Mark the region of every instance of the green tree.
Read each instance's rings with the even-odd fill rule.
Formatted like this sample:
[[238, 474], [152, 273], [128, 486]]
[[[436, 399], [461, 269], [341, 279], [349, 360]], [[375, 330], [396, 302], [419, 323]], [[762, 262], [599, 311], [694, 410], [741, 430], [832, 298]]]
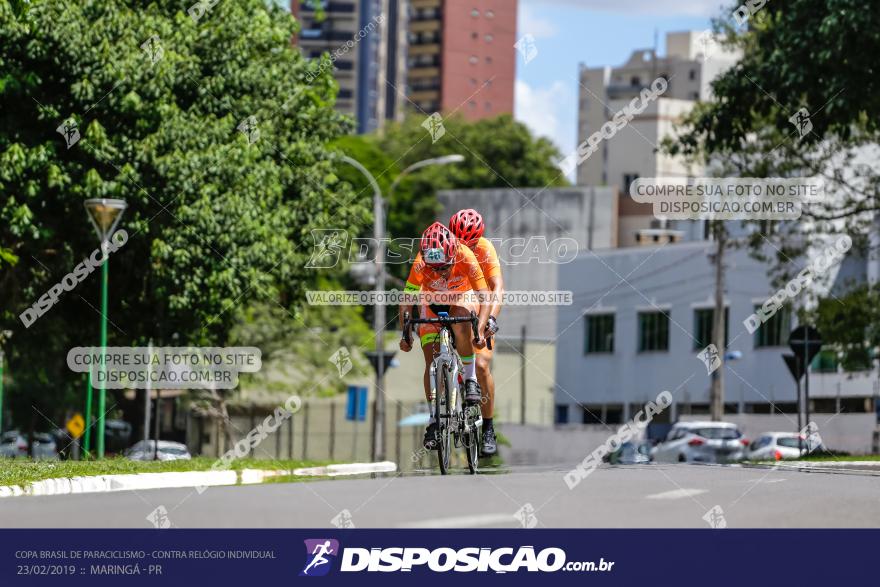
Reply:
[[[356, 228], [366, 220], [369, 208], [335, 177], [337, 163], [328, 143], [351, 128], [347, 120], [333, 110], [337, 86], [321, 62], [307, 62], [289, 42], [297, 24], [288, 13], [261, 0], [220, 1], [194, 21], [180, 2], [120, 0], [63, 3], [47, 0], [24, 3], [1, 0], [0, 5], [0, 314], [0, 328], [14, 330], [8, 359], [22, 410], [37, 401], [46, 414], [63, 407], [64, 393], [81, 386], [65, 366], [68, 348], [97, 344], [99, 276], [93, 273], [27, 329], [17, 317], [96, 248], [96, 239], [83, 210], [84, 198], [124, 198], [129, 206], [121, 223], [130, 241], [110, 258], [109, 344], [228, 344], [241, 307], [257, 301], [295, 314], [315, 273], [305, 267], [312, 245], [310, 230], [328, 225]], [[80, 139], [68, 145], [58, 126], [74, 123]]]
[[[880, 123], [876, 115], [880, 106], [880, 82], [877, 75], [877, 54], [880, 49], [880, 5], [859, 0], [790, 0], [786, 2], [768, 2], [748, 18], [746, 27], [738, 27], [729, 16], [714, 23], [728, 46], [742, 50], [742, 59], [712, 83], [713, 101], [698, 105], [684, 121], [681, 137], [664, 145], [668, 150], [725, 169], [725, 174], [753, 177], [819, 177], [825, 181], [826, 198], [805, 205], [801, 223], [762, 223], [749, 242], [755, 255], [769, 260], [777, 283], [783, 283], [803, 267], [803, 256], [812, 245], [824, 249], [826, 236], [843, 231], [852, 237], [855, 249], [867, 250], [867, 233], [880, 209], [880, 168], [877, 164]], [[821, 301], [815, 318], [826, 341], [842, 349], [852, 365], [874, 335], [878, 316], [865, 310], [876, 306], [875, 292], [864, 286], [845, 298]], [[738, 1], [724, 12], [729, 15], [742, 3]]]
[[[880, 124], [875, 114], [880, 106], [880, 91], [875, 56], [880, 48], [880, 5], [854, 0], [793, 0], [784, 3], [768, 2], [749, 18], [747, 28], [739, 30], [729, 17], [715, 22], [727, 45], [742, 50], [742, 59], [712, 83], [714, 99], [695, 108], [683, 124], [683, 135], [666, 146], [672, 153], [695, 157], [703, 161], [735, 163], [741, 175], [758, 177], [810, 175], [825, 179], [828, 197], [805, 208], [805, 218], [812, 220], [811, 233], [834, 232], [843, 228], [851, 233], [862, 233], [879, 209], [880, 168], [873, 164], [880, 135]], [[809, 114], [803, 125], [794, 124], [801, 110]], [[729, 15], [740, 3], [725, 12]]]

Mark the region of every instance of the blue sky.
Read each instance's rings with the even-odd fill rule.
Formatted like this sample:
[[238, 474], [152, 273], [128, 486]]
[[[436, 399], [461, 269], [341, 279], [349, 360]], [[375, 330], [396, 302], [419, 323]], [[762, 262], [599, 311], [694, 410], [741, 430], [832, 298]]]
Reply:
[[633, 50], [653, 47], [656, 29], [661, 55], [665, 54], [665, 34], [669, 32], [709, 29], [711, 17], [720, 15], [723, 6], [730, 6], [734, 2], [719, 0], [519, 0], [518, 37], [528, 33], [534, 35], [537, 54], [527, 65], [518, 54], [515, 109], [517, 119], [523, 121], [536, 133], [550, 138], [564, 155], [574, 150], [576, 141], [579, 63], [583, 63], [590, 67], [621, 65]]

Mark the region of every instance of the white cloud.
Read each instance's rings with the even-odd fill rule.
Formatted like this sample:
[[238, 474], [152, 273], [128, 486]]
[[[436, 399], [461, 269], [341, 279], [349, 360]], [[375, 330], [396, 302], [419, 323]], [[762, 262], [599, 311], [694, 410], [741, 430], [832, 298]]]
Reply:
[[528, 6], [534, 7], [557, 6], [626, 14], [647, 14], [668, 16], [672, 17], [677, 16], [710, 17], [719, 15], [723, 7], [727, 6], [732, 3], [722, 0], [522, 0], [523, 7]]
[[561, 81], [555, 81], [548, 87], [533, 88], [523, 80], [515, 80], [515, 119], [527, 125], [534, 134], [550, 139], [564, 156], [573, 150], [575, 146], [576, 113], [572, 100], [575, 90]]
[[519, 8], [518, 23], [519, 35], [530, 34], [537, 38], [550, 38], [556, 36], [557, 32], [557, 28], [551, 20], [538, 16], [533, 7], [525, 3], [520, 3]]

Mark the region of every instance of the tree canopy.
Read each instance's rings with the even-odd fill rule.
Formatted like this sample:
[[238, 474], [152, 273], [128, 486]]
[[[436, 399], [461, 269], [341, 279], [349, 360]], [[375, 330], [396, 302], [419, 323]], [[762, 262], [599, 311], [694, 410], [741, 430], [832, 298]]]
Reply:
[[317, 276], [305, 267], [311, 251], [310, 229], [330, 225], [356, 228], [366, 220], [370, 207], [335, 176], [336, 156], [327, 143], [350, 130], [350, 122], [333, 110], [337, 87], [328, 67], [304, 59], [290, 41], [297, 25], [288, 13], [261, 0], [216, 3], [196, 20], [180, 2], [120, 0], [65, 3], [43, 0], [25, 3], [2, 0], [0, 8], [0, 326], [14, 333], [7, 348], [16, 385], [46, 398], [75, 382], [64, 361], [68, 348], [98, 344], [99, 272], [94, 272], [27, 329], [17, 316], [99, 246], [82, 206], [86, 198], [123, 198], [128, 204], [120, 225], [130, 235], [127, 244], [110, 256], [109, 344], [227, 344], [241, 308], [256, 300], [296, 318], [303, 293]]

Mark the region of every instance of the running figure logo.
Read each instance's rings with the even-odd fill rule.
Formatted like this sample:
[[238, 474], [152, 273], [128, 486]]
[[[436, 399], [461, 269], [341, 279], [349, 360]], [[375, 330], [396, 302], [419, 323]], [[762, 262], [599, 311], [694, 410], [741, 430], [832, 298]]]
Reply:
[[324, 576], [329, 572], [333, 560], [339, 553], [339, 544], [337, 540], [331, 539], [308, 539], [304, 541], [307, 553], [307, 562], [299, 576]]

